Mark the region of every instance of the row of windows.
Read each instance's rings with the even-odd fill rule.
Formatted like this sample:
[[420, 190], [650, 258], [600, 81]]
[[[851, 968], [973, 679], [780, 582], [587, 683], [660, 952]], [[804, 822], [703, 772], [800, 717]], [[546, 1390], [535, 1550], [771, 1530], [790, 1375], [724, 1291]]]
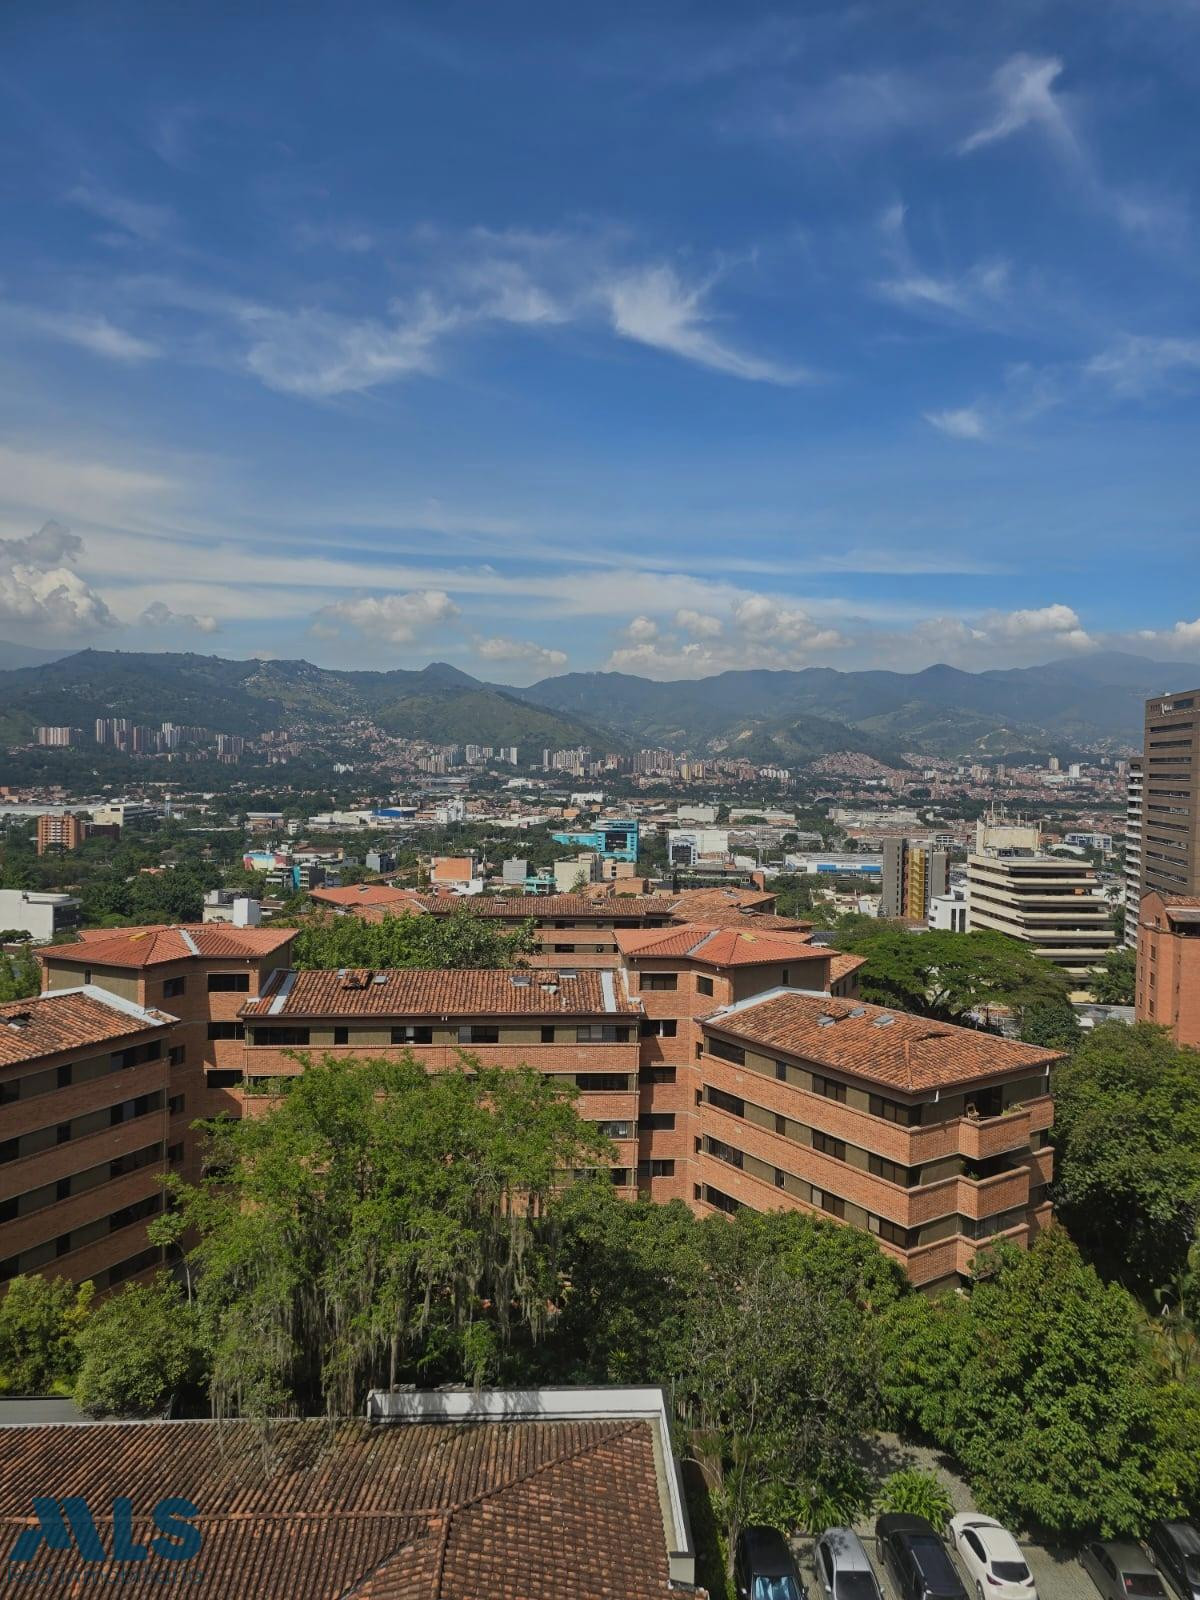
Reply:
[[161, 1193], [155, 1193], [132, 1205], [111, 1213], [107, 1217], [85, 1224], [18, 1255], [0, 1262], [0, 1283], [27, 1271], [35, 1271], [49, 1261], [62, 1257], [99, 1239], [133, 1225], [161, 1211], [164, 1197]]
[[[641, 972], [639, 976], [639, 988], [643, 991], [666, 991], [673, 992], [678, 990], [680, 973]], [[695, 992], [705, 996], [711, 996], [715, 993], [714, 979], [701, 975], [695, 975]], [[783, 982], [787, 982], [786, 971]]]
[[163, 1049], [162, 1040], [156, 1040], [114, 1052], [107, 1058], [102, 1057], [79, 1063], [65, 1063], [53, 1068], [0, 1082], [0, 1105], [10, 1104], [21, 1099], [29, 1099], [137, 1066], [161, 1058]]
[[675, 1173], [675, 1161], [671, 1159], [651, 1159], [638, 1162], [637, 1173], [639, 1179], [662, 1177], [673, 1177]]
[[[844, 1083], [817, 1073], [809, 1074], [778, 1059], [774, 1064], [774, 1075], [777, 1081], [790, 1083], [796, 1087], [811, 1087], [812, 1093], [840, 1104], [847, 1104], [848, 1086]], [[868, 1097], [869, 1114], [899, 1126], [914, 1126], [920, 1124], [921, 1110], [919, 1105], [905, 1105], [872, 1093]], [[752, 1057], [748, 1062], [746, 1050], [716, 1037], [706, 1041], [709, 1054], [738, 1065], [748, 1065], [754, 1070], [760, 1070]], [[714, 1089], [709, 1092], [714, 1104], [719, 1102], [716, 1097], [724, 1092]], [[733, 1096], [724, 1096], [731, 1101], [742, 1102]]]
[[164, 1146], [158, 1142], [83, 1171], [61, 1178], [55, 1182], [0, 1201], [0, 1224], [33, 1214], [53, 1204], [62, 1202], [112, 1180], [149, 1165], [161, 1164]]
[[[562, 1042], [561, 1036], [564, 1031], [573, 1033], [575, 1043], [629, 1043], [632, 1035], [632, 1025], [604, 1024], [580, 1024], [569, 1030], [557, 1029], [552, 1025], [540, 1025], [540, 1043]], [[282, 1047], [308, 1046], [311, 1041], [311, 1028], [298, 1025], [278, 1025], [253, 1028], [249, 1041], [252, 1045]], [[504, 1031], [496, 1024], [461, 1024], [457, 1030], [457, 1042], [461, 1045], [500, 1044]], [[389, 1028], [391, 1045], [425, 1045], [433, 1043], [434, 1035], [432, 1025], [400, 1025]], [[209, 1024], [209, 1039], [235, 1039], [245, 1037], [244, 1024], [219, 1022]], [[347, 1026], [335, 1026], [334, 1031], [334, 1046], [345, 1046], [351, 1043], [351, 1029]], [[671, 1032], [663, 1036], [673, 1036], [675, 1024], [671, 1023]]]
[[115, 1127], [162, 1109], [164, 1096], [160, 1090], [92, 1112], [82, 1114], [74, 1119], [51, 1125], [0, 1142], [0, 1165], [57, 1146], [107, 1127]]
[[[753, 1107], [760, 1117], [751, 1119], [763, 1126], [770, 1126], [766, 1119], [773, 1118], [774, 1132], [779, 1136], [802, 1142], [796, 1135], [805, 1131], [810, 1135], [812, 1148], [842, 1162], [847, 1162], [847, 1141], [760, 1107]], [[868, 1163], [871, 1174], [906, 1188], [916, 1186], [920, 1181], [920, 1168], [910, 1168], [869, 1153]], [[708, 1103], [741, 1119], [746, 1119], [746, 1101], [711, 1085], [703, 1091], [697, 1091], [697, 1104], [707, 1098]]]
[[[207, 977], [207, 993], [227, 992], [248, 993], [250, 989], [250, 975], [246, 973], [209, 973]], [[187, 993], [188, 981], [187, 975], [177, 975], [163, 980], [162, 993], [164, 999], [176, 998]]]

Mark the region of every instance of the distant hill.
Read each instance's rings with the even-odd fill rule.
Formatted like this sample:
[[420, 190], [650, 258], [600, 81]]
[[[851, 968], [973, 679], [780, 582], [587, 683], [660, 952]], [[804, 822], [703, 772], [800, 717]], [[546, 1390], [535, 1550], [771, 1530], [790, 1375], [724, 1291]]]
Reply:
[[0, 673], [0, 743], [24, 743], [38, 723], [91, 727], [97, 717], [120, 716], [149, 725], [170, 721], [248, 735], [304, 722], [319, 729], [340, 730], [351, 717], [366, 717], [391, 734], [440, 742], [474, 742], [535, 747], [597, 743], [600, 737], [594, 725], [519, 698], [512, 690], [486, 685], [448, 665], [437, 662], [421, 671], [347, 672], [325, 670], [304, 661], [239, 661], [189, 654], [146, 654], [87, 650], [47, 664]]
[[842, 742], [825, 748], [851, 748], [876, 753], [882, 748], [997, 759], [1016, 751], [1044, 751], [1100, 742], [1140, 743], [1145, 699], [1167, 687], [1200, 684], [1200, 666], [1156, 661], [1118, 652], [1098, 652], [1037, 667], [970, 673], [941, 663], [912, 674], [813, 668], [796, 671], [739, 671], [696, 680], [656, 682], [621, 673], [567, 673], [512, 692], [568, 715], [590, 715], [644, 742], [707, 750], [717, 744], [796, 758], [840, 729]]
[[443, 662], [418, 671], [334, 671], [300, 661], [239, 661], [189, 654], [86, 651], [0, 673], [0, 744], [23, 743], [38, 723], [90, 726], [96, 717], [117, 715], [151, 725], [167, 720], [249, 735], [286, 725], [338, 732], [352, 717], [367, 718], [391, 734], [448, 743], [517, 744], [525, 753], [579, 744], [611, 751], [652, 744], [795, 766], [832, 751], [851, 750], [894, 762], [903, 751], [994, 759], [1016, 752], [1051, 753], [1096, 743], [1140, 744], [1144, 700], [1155, 693], [1200, 685], [1200, 667], [1105, 651], [1028, 668], [970, 673], [942, 664], [911, 674], [814, 668], [793, 672], [745, 671], [667, 683], [616, 673], [568, 673], [521, 689], [485, 683]]
[[44, 664], [64, 657], [72, 652], [68, 650], [55, 650], [38, 648], [21, 644], [0, 640], [0, 671]]

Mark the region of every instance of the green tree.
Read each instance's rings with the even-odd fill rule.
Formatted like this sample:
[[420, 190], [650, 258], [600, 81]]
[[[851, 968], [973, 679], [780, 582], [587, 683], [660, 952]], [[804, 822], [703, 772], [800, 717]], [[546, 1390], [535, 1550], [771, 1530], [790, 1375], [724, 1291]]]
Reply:
[[518, 1345], [540, 1337], [557, 1284], [554, 1231], [546, 1217], [547, 1201], [565, 1171], [606, 1163], [613, 1147], [574, 1111], [574, 1093], [527, 1069], [490, 1069], [464, 1057], [462, 1069], [431, 1075], [409, 1056], [397, 1061], [309, 1061], [278, 1104], [263, 1116], [210, 1124], [209, 1175], [197, 1188], [178, 1188], [185, 1221], [196, 1230], [196, 1300], [213, 1354], [212, 1394], [218, 1409], [258, 1415], [323, 1403], [332, 1414], [354, 1414], [367, 1388], [408, 1378], [485, 1380], [503, 1374]]
[[474, 916], [466, 908], [443, 915], [422, 914], [386, 917], [374, 924], [351, 916], [318, 916], [299, 920], [299, 933], [293, 947], [293, 961], [296, 967], [335, 970], [341, 967], [388, 968], [481, 968], [510, 966], [533, 948], [533, 923], [526, 922], [511, 930], [498, 920]]
[[1025, 1010], [1021, 1020], [1020, 1037], [1023, 1042], [1052, 1050], [1074, 1051], [1083, 1036], [1074, 1009], [1065, 1001], [1045, 1002], [1029, 1006]]
[[199, 1320], [174, 1281], [164, 1273], [150, 1285], [130, 1284], [100, 1304], [77, 1337], [80, 1362], [74, 1392], [76, 1403], [92, 1416], [140, 1417], [163, 1414], [180, 1389], [200, 1382], [205, 1368]]
[[1166, 1031], [1147, 1024], [1127, 1025], [1115, 1022], [1097, 1028], [1057, 1072], [1055, 1086], [1056, 1203], [1066, 1226], [1102, 1272], [1117, 1275], [1146, 1296], [1182, 1271], [1200, 1219], [1200, 1052], [1175, 1047]]
[[29, 947], [11, 955], [0, 952], [0, 1002], [29, 998], [38, 994], [41, 987], [41, 968], [37, 958]]
[[89, 1281], [77, 1288], [68, 1279], [19, 1276], [11, 1280], [0, 1301], [0, 1392], [32, 1394], [69, 1392], [78, 1364], [78, 1338], [87, 1322], [93, 1296], [93, 1287]]
[[1105, 957], [1102, 966], [1093, 970], [1089, 978], [1090, 989], [1096, 1003], [1126, 1006], [1131, 1006], [1135, 1003], [1136, 954], [1134, 950], [1122, 946], [1109, 951]]
[[1066, 1001], [1068, 981], [1055, 965], [1037, 956], [1027, 944], [990, 930], [961, 934], [937, 931], [916, 934], [875, 922], [873, 926], [838, 929], [837, 946], [868, 958], [860, 974], [860, 989], [866, 1000], [949, 1022], [963, 1022], [972, 1013], [991, 1006], [1006, 1007], [1022, 1015], [1033, 1006]]

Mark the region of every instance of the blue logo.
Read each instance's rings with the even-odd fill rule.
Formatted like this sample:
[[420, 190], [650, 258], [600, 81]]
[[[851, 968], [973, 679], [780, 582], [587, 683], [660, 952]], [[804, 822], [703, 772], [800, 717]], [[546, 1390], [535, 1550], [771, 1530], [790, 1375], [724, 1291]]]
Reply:
[[37, 1524], [21, 1531], [8, 1557], [10, 1577], [14, 1566], [30, 1563], [42, 1548], [58, 1552], [76, 1550], [81, 1561], [92, 1563], [126, 1563], [147, 1561], [152, 1554], [165, 1561], [178, 1563], [192, 1560], [201, 1551], [202, 1533], [192, 1522], [200, 1515], [196, 1506], [183, 1497], [169, 1497], [158, 1500], [151, 1513], [156, 1534], [143, 1544], [135, 1539], [133, 1528], [133, 1503], [128, 1497], [116, 1497], [112, 1503], [111, 1549], [107, 1549], [86, 1500], [78, 1495], [58, 1498], [35, 1496], [32, 1503]]

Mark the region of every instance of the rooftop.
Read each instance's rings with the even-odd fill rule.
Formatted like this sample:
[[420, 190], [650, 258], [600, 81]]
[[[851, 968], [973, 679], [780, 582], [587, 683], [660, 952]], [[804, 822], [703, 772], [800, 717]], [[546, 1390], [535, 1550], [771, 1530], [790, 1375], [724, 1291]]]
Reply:
[[200, 957], [214, 959], [255, 959], [284, 948], [296, 937], [297, 929], [261, 927], [238, 928], [227, 924], [194, 924], [170, 926], [158, 925], [134, 928], [82, 930], [76, 943], [39, 948], [39, 957], [46, 963], [66, 962], [77, 966], [82, 960], [93, 966], [141, 968]]
[[344, 908], [362, 905], [420, 911], [424, 909], [420, 896], [413, 890], [380, 883], [363, 883], [344, 887], [333, 888], [317, 887], [310, 892], [310, 897], [314, 902]]
[[473, 916], [491, 916], [522, 920], [527, 918], [550, 919], [646, 917], [670, 918], [671, 904], [662, 897], [613, 895], [600, 899], [568, 894], [547, 896], [530, 895], [461, 897], [455, 896], [425, 896], [422, 900], [425, 910], [436, 913], [448, 913], [464, 907]]
[[294, 971], [275, 974], [260, 997], [245, 1004], [240, 1014], [247, 1018], [308, 1018], [370, 1015], [384, 1017], [602, 1016], [639, 1014], [640, 1005], [628, 997], [621, 973], [595, 970], [466, 969], [454, 970], [405, 968], [380, 970]]
[[854, 1000], [778, 989], [710, 1014], [705, 1023], [748, 1043], [801, 1057], [804, 1061], [914, 1094], [1050, 1068], [1063, 1054], [966, 1028], [942, 1023]]
[[[654, 1391], [596, 1391], [602, 1406], [541, 1420], [528, 1416], [533, 1395], [383, 1396], [383, 1400], [464, 1400], [474, 1413], [438, 1412], [424, 1420], [368, 1421], [281, 1420], [273, 1424], [268, 1442], [252, 1422], [175, 1421], [5, 1427], [0, 1455], [0, 1545], [11, 1550], [20, 1529], [32, 1525], [30, 1485], [50, 1495], [75, 1494], [86, 1500], [106, 1551], [112, 1548], [111, 1506], [116, 1495], [133, 1500], [133, 1540], [146, 1545], [154, 1535], [150, 1510], [164, 1493], [192, 1501], [202, 1544], [195, 1559], [174, 1563], [174, 1575], [197, 1600], [225, 1600], [230, 1593], [294, 1600], [459, 1600], [470, 1594], [509, 1600], [587, 1600], [606, 1594], [629, 1600], [669, 1600], [671, 1570], [692, 1576], [690, 1540], [661, 1418], [646, 1407], [603, 1406], [603, 1400]], [[75, 1593], [88, 1577], [77, 1549], [52, 1550], [43, 1542], [22, 1574], [40, 1592]], [[153, 1554], [136, 1569], [123, 1569], [122, 1590], [141, 1597], [161, 1588], [166, 1564]], [[480, 1412], [491, 1401], [504, 1401], [505, 1411]]]
[[149, 1011], [95, 987], [87, 986], [78, 989], [62, 990], [0, 1005], [0, 1068], [17, 1065], [49, 1055], [114, 1041], [176, 1020], [165, 1012]]
[[691, 958], [716, 967], [731, 967], [827, 960], [830, 952], [814, 945], [802, 933], [759, 930], [755, 920], [748, 926], [726, 927], [707, 924], [688, 924], [660, 929], [638, 930], [617, 930], [616, 943], [623, 957]]

